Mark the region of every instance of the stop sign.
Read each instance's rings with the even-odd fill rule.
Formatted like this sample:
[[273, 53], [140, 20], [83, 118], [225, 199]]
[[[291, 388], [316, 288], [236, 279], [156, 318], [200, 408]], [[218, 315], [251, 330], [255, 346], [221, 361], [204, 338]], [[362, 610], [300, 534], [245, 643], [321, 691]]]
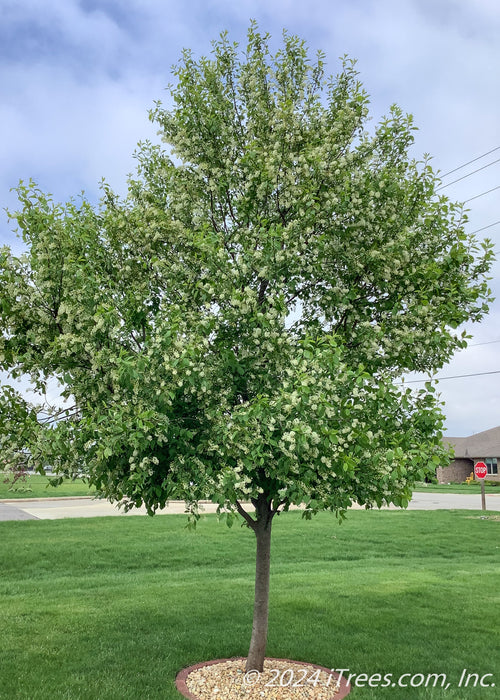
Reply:
[[474, 468], [474, 471], [476, 478], [481, 479], [485, 479], [485, 478], [487, 474], [487, 467], [485, 463], [483, 462], [477, 462]]

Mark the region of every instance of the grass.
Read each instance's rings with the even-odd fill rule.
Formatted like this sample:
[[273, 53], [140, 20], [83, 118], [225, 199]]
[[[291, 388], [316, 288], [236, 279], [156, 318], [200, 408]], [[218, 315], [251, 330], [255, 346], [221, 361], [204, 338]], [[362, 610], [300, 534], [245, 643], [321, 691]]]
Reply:
[[[476, 482], [469, 484], [462, 483], [442, 484], [433, 484], [420, 482], [416, 485], [414, 490], [421, 492], [451, 493], [454, 494], [481, 494], [481, 488], [480, 483]], [[485, 483], [485, 493], [494, 494], [500, 494], [500, 481], [495, 484], [489, 483]]]
[[[235, 526], [230, 531], [213, 516], [204, 516], [195, 533], [185, 530], [185, 516], [169, 516], [97, 519], [0, 522], [0, 613], [2, 621], [2, 653], [0, 657], [0, 698], [11, 700], [131, 700], [179, 698], [173, 682], [178, 669], [202, 660], [246, 655], [251, 627], [254, 563], [253, 533]], [[500, 519], [482, 519], [476, 511], [355, 511], [341, 527], [328, 513], [304, 523], [297, 511], [281, 515], [274, 524], [271, 605], [268, 656], [308, 661], [365, 674], [448, 673], [450, 689], [353, 688], [352, 700], [432, 698], [461, 700], [465, 697], [495, 699], [495, 689], [456, 689], [463, 668], [481, 675], [491, 672], [500, 684], [500, 661], [495, 651], [495, 638], [500, 625], [499, 554]]]
[[4, 474], [0, 474], [0, 499], [37, 498], [51, 498], [63, 496], [88, 496], [92, 494], [95, 489], [91, 489], [80, 479], [71, 480], [67, 479], [60, 486], [54, 487], [50, 485], [48, 477], [36, 474], [34, 475], [29, 475], [24, 479], [19, 479], [11, 489], [12, 482], [12, 478]]

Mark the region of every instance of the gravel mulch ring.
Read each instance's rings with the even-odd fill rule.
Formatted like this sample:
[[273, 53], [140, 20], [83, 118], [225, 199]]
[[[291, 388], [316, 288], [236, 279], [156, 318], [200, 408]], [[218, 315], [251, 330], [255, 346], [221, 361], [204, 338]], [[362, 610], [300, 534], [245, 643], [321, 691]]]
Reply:
[[344, 677], [339, 681], [339, 676], [328, 669], [317, 665], [282, 659], [265, 659], [264, 670], [260, 675], [256, 670], [245, 673], [246, 658], [223, 659], [201, 663], [182, 670], [176, 677], [176, 686], [180, 693], [190, 700], [235, 700], [241, 698], [248, 700], [342, 700], [351, 690]]

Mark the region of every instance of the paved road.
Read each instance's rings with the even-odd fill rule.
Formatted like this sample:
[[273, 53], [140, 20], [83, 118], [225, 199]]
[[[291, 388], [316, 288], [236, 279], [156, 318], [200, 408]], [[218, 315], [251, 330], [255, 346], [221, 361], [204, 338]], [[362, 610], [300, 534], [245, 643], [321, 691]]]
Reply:
[[34, 515], [30, 514], [23, 509], [13, 504], [0, 501], [0, 521], [15, 520], [28, 520], [39, 519]]
[[[0, 501], [0, 520], [57, 519], [81, 517], [146, 515], [145, 508], [134, 509], [126, 513], [104, 500], [97, 500], [89, 498], [35, 499]], [[475, 510], [481, 510], [481, 504], [480, 495], [433, 493], [416, 492], [409, 506], [409, 510], [461, 509]], [[489, 511], [500, 511], [500, 494], [488, 495], [486, 497], [486, 506]], [[185, 513], [184, 502], [171, 502], [168, 507], [158, 513], [164, 514]], [[216, 505], [207, 502], [203, 507], [204, 512], [211, 513], [216, 512]]]
[[[0, 520], [35, 519], [47, 520], [69, 518], [108, 516], [122, 516], [147, 515], [146, 508], [136, 508], [126, 513], [121, 509], [105, 500], [94, 499], [90, 497], [75, 498], [69, 497], [67, 498], [15, 499], [8, 501], [0, 501]], [[159, 512], [168, 514], [185, 512], [184, 502], [171, 502], [167, 508]], [[216, 512], [216, 506], [208, 503], [205, 507], [206, 512]]]
[[[415, 492], [409, 506], [410, 510], [458, 509], [475, 510], [481, 510], [481, 498], [480, 494], [458, 494], [422, 492]], [[500, 511], [500, 494], [486, 494], [486, 509], [492, 511]]]

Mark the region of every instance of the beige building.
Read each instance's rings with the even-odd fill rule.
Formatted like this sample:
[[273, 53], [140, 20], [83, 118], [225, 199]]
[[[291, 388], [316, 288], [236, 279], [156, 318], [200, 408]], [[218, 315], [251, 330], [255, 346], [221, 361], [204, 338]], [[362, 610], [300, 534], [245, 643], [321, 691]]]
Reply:
[[463, 482], [474, 470], [474, 465], [478, 462], [485, 462], [488, 471], [486, 480], [499, 481], [498, 465], [500, 461], [500, 426], [488, 430], [466, 437], [445, 437], [443, 441], [449, 444], [454, 449], [455, 459], [447, 466], [438, 468], [436, 474], [439, 483]]

